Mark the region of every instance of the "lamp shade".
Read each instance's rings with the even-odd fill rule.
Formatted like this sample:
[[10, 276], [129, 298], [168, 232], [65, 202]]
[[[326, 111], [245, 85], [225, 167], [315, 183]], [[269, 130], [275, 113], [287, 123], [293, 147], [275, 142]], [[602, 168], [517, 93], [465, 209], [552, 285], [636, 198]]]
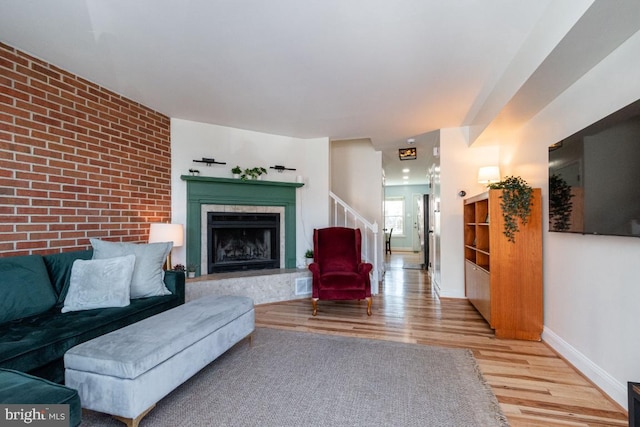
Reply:
[[498, 166], [488, 166], [484, 167], [480, 167], [478, 173], [478, 183], [485, 184], [487, 185], [496, 182], [500, 181], [500, 171]]
[[150, 226], [149, 238], [148, 243], [167, 242], [173, 242], [173, 247], [179, 247], [183, 245], [183, 224], [159, 223], [151, 223]]

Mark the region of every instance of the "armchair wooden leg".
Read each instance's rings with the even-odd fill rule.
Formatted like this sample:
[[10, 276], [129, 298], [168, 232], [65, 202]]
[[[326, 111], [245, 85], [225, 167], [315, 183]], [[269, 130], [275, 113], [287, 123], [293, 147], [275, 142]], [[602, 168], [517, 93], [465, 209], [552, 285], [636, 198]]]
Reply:
[[370, 316], [372, 315], [372, 297], [368, 297], [367, 299], [366, 297], [367, 303], [367, 315]]
[[317, 314], [317, 304], [318, 298], [312, 298], [311, 303], [312, 301], [312, 316], [316, 316]]

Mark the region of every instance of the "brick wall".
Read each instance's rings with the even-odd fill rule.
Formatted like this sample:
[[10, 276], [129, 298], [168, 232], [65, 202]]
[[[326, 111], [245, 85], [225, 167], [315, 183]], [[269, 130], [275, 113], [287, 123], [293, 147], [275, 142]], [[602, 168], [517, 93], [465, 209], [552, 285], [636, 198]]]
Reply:
[[83, 79], [4, 44], [0, 43], [0, 256], [63, 252], [90, 247], [88, 238], [99, 237], [113, 241], [144, 242], [148, 238], [148, 223], [170, 220], [170, 121], [168, 117]]

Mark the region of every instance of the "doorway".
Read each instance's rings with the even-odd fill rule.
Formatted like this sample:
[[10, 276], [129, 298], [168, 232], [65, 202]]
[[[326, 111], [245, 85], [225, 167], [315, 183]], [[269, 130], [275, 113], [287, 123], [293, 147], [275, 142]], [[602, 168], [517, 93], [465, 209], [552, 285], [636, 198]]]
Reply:
[[428, 245], [425, 244], [425, 236], [428, 229], [428, 215], [425, 214], [425, 208], [429, 204], [424, 202], [428, 200], [428, 194], [412, 194], [412, 203], [414, 215], [413, 233], [413, 251], [418, 257], [423, 268], [427, 267], [428, 251]]

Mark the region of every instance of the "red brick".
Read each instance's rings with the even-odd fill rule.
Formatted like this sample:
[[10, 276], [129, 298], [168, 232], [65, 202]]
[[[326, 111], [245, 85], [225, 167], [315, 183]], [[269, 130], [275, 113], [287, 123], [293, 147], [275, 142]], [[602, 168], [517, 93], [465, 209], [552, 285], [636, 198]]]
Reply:
[[32, 202], [33, 206], [44, 206], [55, 207], [60, 206], [61, 202], [60, 200], [52, 199], [33, 199]]
[[32, 68], [35, 71], [51, 77], [53, 81], [61, 79], [61, 75], [58, 73], [50, 69], [49, 67], [41, 65], [35, 61], [33, 61]]
[[16, 243], [16, 249], [23, 250], [31, 250], [41, 248], [46, 248], [48, 242], [44, 241], [20, 241]]
[[30, 165], [28, 164], [17, 162], [12, 161], [0, 160], [0, 168], [3, 168], [9, 170], [18, 171], [23, 170], [21, 171], [26, 171], [30, 170]]
[[87, 83], [84, 81], [74, 76], [69, 74], [70, 75], [64, 75], [62, 79], [64, 83], [74, 87], [75, 89], [80, 90], [87, 90]]
[[52, 240], [60, 238], [60, 234], [56, 232], [44, 232], [42, 233], [32, 233], [29, 235], [29, 239], [34, 240]]
[[61, 107], [64, 106], [71, 108], [73, 107], [74, 103], [73, 101], [69, 100], [66, 99], [61, 96], [54, 95], [52, 94], [48, 94], [47, 96], [47, 100], [54, 103], [59, 104]]
[[[88, 247], [88, 237], [100, 237], [115, 241], [144, 242], [148, 233], [147, 219], [168, 220], [170, 216], [170, 121], [168, 117], [83, 79], [0, 43], [1, 82], [8, 82], [12, 87], [0, 90], [0, 161], [11, 168], [0, 168], [0, 194], [11, 203], [0, 208], [0, 240], [14, 239], [0, 246], [0, 256], [11, 254], [52, 253]], [[14, 213], [15, 205], [21, 210], [19, 214]]]
[[29, 129], [27, 128], [11, 125], [13, 124], [7, 124], [0, 122], [0, 131], [4, 131], [16, 134], [23, 135], [28, 135], [29, 133]]
[[4, 197], [0, 196], [0, 205], [7, 205], [11, 206], [28, 205], [29, 203], [29, 199], [12, 197]]
[[74, 137], [75, 135], [74, 131], [69, 130], [52, 127], [49, 127], [49, 132], [54, 135], [57, 135], [61, 137], [66, 139], [70, 139]]
[[18, 65], [16, 68], [16, 71], [32, 79], [36, 79], [46, 83], [47, 81], [48, 83], [48, 78], [46, 74], [42, 73], [39, 72], [31, 68]]
[[15, 215], [16, 213], [16, 208], [13, 206], [9, 206], [1, 204], [0, 205], [0, 216], [5, 215]]
[[15, 124], [26, 131], [24, 133], [26, 136], [28, 133], [28, 129], [35, 130], [42, 132], [46, 132], [47, 128], [46, 124], [38, 123], [36, 121], [28, 119], [24, 119], [20, 117], [15, 117]]
[[62, 89], [64, 91], [71, 92], [75, 91], [75, 88], [71, 85], [65, 83], [59, 80], [51, 79], [50, 80], [50, 84], [55, 87]]
[[0, 86], [0, 94], [2, 94], [15, 99], [20, 99], [24, 101], [29, 101], [31, 96], [27, 93], [8, 87], [4, 86]]
[[28, 60], [27, 60], [14, 49], [6, 44], [0, 43], [0, 57], [1, 57], [19, 65], [25, 66], [28, 64]]
[[84, 127], [69, 123], [64, 123], [63, 126], [64, 129], [73, 132], [80, 134], [84, 134], [88, 133], [88, 129], [84, 128]]
[[[36, 111], [41, 114], [46, 114], [47, 110], [57, 111], [61, 109], [62, 107], [54, 102], [48, 101], [46, 99], [36, 98], [31, 99], [31, 104], [29, 110]], [[18, 106], [22, 108], [27, 104], [20, 104], [19, 102]], [[37, 106], [43, 107], [39, 109]]]
[[48, 225], [46, 224], [21, 224], [16, 226], [16, 231], [19, 232], [33, 232], [44, 231], [48, 230]]
[[35, 86], [30, 85], [26, 84], [29, 82], [20, 83], [22, 82], [17, 82], [13, 85], [15, 89], [20, 91], [31, 95], [35, 97], [42, 98], [46, 97], [46, 92]]
[[23, 216], [7, 215], [5, 216], [1, 216], [0, 219], [1, 222], [6, 224], [23, 223], [24, 223], [28, 222], [29, 218]]
[[33, 80], [29, 82], [30, 86], [34, 87], [46, 93], [56, 95], [60, 95], [60, 91], [58, 88], [54, 87], [49, 84], [48, 83], [35, 80]]
[[0, 235], [0, 241], [5, 241], [3, 242], [12, 241], [25, 240], [29, 236], [25, 233], [6, 233], [8, 234], [4, 234]]
[[67, 224], [57, 223], [49, 226], [49, 229], [53, 231], [69, 231], [73, 230], [77, 228], [74, 224]]
[[28, 118], [30, 117], [30, 113], [29, 112], [19, 108], [14, 107], [10, 105], [0, 104], [0, 112], [1, 112], [8, 115], [13, 116], [24, 118]]
[[52, 134], [50, 133], [33, 130], [30, 134], [33, 138], [45, 140], [47, 141], [58, 142], [60, 141], [60, 137]]
[[60, 238], [63, 239], [76, 239], [85, 237], [85, 233], [81, 231], [71, 231], [69, 232], [61, 232], [60, 234]]
[[76, 195], [72, 193], [56, 192], [50, 192], [50, 197], [60, 199], [65, 199], [72, 200], [76, 199]]
[[63, 107], [61, 112], [68, 116], [72, 117], [76, 119], [84, 119], [86, 120], [88, 114], [76, 108], [72, 109], [73, 108]]
[[32, 164], [32, 168], [33, 172], [38, 173], [50, 175], [59, 175], [61, 171], [59, 168], [54, 168], [47, 166], [41, 166], [32, 163], [36, 163], [46, 164], [48, 160], [40, 158], [32, 158], [31, 162]]
[[46, 191], [42, 191], [26, 189], [19, 188], [18, 190], [17, 188], [17, 196], [21, 197], [38, 198], [47, 198], [48, 196], [48, 192]]

